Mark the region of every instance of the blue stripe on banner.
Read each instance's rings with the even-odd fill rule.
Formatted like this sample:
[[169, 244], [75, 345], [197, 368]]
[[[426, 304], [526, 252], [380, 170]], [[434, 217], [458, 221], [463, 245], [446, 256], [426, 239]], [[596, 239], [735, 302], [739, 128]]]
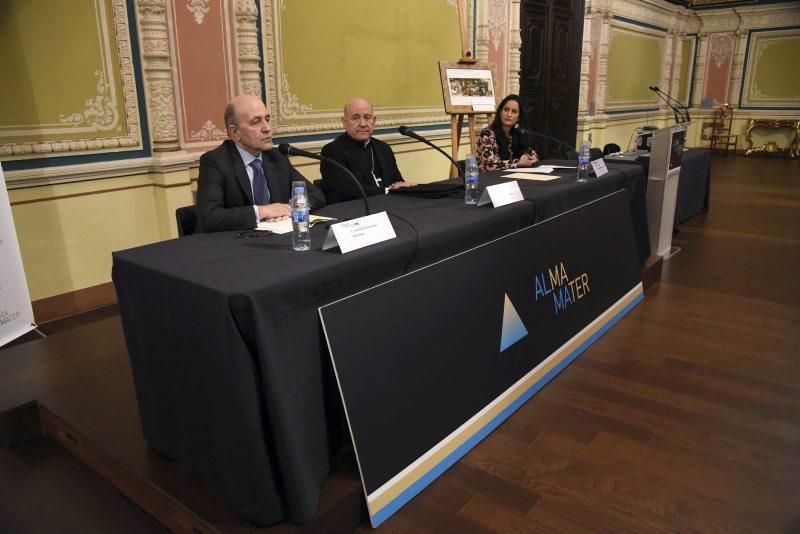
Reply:
[[521, 406], [548, 383], [631, 310], [643, 300], [643, 293], [639, 293], [633, 300], [607, 322], [587, 340], [578, 347], [534, 385], [523, 393], [510, 405], [489, 422], [452, 453], [429, 471], [425, 473], [422, 477], [371, 517], [371, 523], [374, 528], [379, 526], [449, 468], [496, 428]]

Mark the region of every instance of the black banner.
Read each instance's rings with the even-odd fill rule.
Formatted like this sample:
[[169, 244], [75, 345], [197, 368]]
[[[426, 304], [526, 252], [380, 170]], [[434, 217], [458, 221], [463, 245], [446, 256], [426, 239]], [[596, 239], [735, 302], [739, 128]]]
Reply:
[[331, 304], [319, 308], [355, 446], [373, 525], [377, 526], [471, 448], [643, 298], [637, 256], [625, 193], [620, 191], [543, 222]]

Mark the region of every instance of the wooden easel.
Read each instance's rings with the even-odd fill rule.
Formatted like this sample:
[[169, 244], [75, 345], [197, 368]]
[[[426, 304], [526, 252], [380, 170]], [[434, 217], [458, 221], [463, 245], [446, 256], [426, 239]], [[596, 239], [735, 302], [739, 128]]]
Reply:
[[[477, 112], [466, 106], [454, 106], [450, 104], [449, 91], [444, 64], [440, 61], [440, 72], [442, 77], [443, 91], [445, 102], [445, 108], [451, 119], [451, 147], [453, 160], [458, 160], [461, 137], [465, 117], [467, 117], [470, 143], [470, 151], [472, 152], [476, 138], [476, 116], [485, 116], [488, 124], [493, 114], [483, 111]], [[462, 55], [457, 64], [468, 68], [477, 66], [478, 61], [474, 57], [469, 45], [469, 32], [468, 34], [464, 0], [458, 0], [457, 4], [460, 27], [461, 49]], [[450, 178], [458, 176], [458, 170], [451, 165]], [[485, 65], [493, 72], [492, 80], [494, 80], [494, 65]]]
[[[476, 121], [476, 117], [479, 115], [485, 116], [488, 124], [493, 116], [493, 113], [477, 112], [470, 112], [468, 113], [454, 113], [450, 114], [451, 118], [451, 139], [452, 155], [453, 159], [458, 160], [461, 138], [465, 116], [467, 117], [470, 143], [470, 152], [473, 152], [477, 134]], [[452, 179], [458, 175], [457, 170], [451, 167], [450, 176]]]

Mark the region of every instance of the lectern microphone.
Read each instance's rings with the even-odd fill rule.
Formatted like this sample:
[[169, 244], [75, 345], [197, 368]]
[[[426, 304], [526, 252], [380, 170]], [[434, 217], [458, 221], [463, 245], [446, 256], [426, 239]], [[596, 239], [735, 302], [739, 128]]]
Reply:
[[[676, 121], [679, 124], [691, 121], [688, 109], [684, 104], [662, 91], [658, 86], [648, 86], [649, 89], [657, 94], [667, 105], [674, 113]], [[677, 109], [673, 104], [673, 102], [679, 106]]]

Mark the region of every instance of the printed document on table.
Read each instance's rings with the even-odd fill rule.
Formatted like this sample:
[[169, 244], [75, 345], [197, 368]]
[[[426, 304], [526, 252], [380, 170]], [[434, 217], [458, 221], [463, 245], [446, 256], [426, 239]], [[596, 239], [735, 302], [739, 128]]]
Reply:
[[555, 176], [535, 175], [528, 173], [527, 174], [521, 173], [515, 173], [503, 175], [503, 178], [509, 178], [526, 180], [539, 181], [546, 181], [555, 180], [561, 177], [559, 176]]
[[[262, 221], [258, 222], [256, 229], [259, 230], [268, 230], [276, 234], [284, 234], [292, 231], [292, 219], [286, 219], [286, 220], [275, 222]], [[317, 223], [328, 221], [333, 221], [337, 220], [334, 218], [315, 215], [310, 215], [309, 221], [311, 226]]]
[[553, 168], [549, 166], [538, 166], [540, 167], [523, 168], [507, 169], [503, 172], [527, 173], [538, 174], [549, 174], [553, 172]]

